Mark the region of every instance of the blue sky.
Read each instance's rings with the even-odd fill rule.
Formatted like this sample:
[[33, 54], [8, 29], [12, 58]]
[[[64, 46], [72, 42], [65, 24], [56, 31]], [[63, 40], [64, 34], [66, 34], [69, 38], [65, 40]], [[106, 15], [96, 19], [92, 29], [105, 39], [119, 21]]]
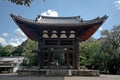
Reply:
[[93, 36], [93, 37], [98, 38], [100, 37], [100, 31], [106, 29], [110, 30], [113, 26], [118, 25], [120, 25], [120, 0], [46, 0], [45, 2], [42, 0], [34, 0], [31, 5], [30, 7], [15, 5], [16, 4], [12, 4], [6, 0], [0, 0], [0, 9], [1, 13], [0, 14], [0, 42], [2, 45], [6, 45], [10, 44], [14, 46], [16, 46], [20, 44], [25, 40], [26, 40], [26, 37], [21, 31], [18, 27], [13, 21], [10, 16], [11, 13], [13, 13], [17, 15], [20, 15], [26, 18], [31, 19], [35, 19], [39, 14], [46, 15], [46, 13], [50, 16], [82, 16], [80, 17], [84, 20], [89, 20], [95, 18], [99, 16], [100, 17], [104, 16], [105, 14], [109, 17], [106, 22], [102, 25], [101, 29], [98, 30]]

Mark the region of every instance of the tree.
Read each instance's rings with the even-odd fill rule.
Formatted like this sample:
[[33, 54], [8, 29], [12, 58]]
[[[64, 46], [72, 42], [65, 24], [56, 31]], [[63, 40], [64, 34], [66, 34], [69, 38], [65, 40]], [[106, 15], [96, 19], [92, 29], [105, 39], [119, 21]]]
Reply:
[[[7, 0], [10, 1], [10, 2], [15, 4], [18, 5], [30, 6], [32, 1], [35, 1], [33, 0]], [[45, 1], [46, 0], [44, 0], [44, 1]]]
[[37, 54], [32, 51], [39, 49], [36, 47], [38, 47], [38, 43], [29, 39], [28, 39], [19, 46], [18, 47], [16, 50], [19, 54], [19, 55], [23, 56], [29, 60], [28, 66], [36, 65], [37, 59]]
[[80, 60], [81, 64], [81, 65], [85, 66], [90, 69], [93, 69], [100, 70], [100, 72], [103, 72], [104, 70], [104, 72], [108, 70], [107, 65], [108, 60], [109, 56], [107, 53], [103, 53], [102, 48], [100, 47], [102, 47], [100, 42], [98, 41], [100, 40], [96, 40], [92, 38], [91, 38], [86, 41], [80, 44], [81, 52], [81, 57], [80, 55], [81, 60], [80, 58], [81, 62]]
[[21, 5], [30, 6], [30, 5], [33, 0], [7, 0], [10, 1], [12, 3], [14, 3], [18, 5]]
[[15, 56], [12, 54], [15, 49], [16, 48], [10, 45], [8, 45], [6, 46], [2, 47], [4, 46], [0, 46], [0, 55], [1, 57], [10, 56]]
[[110, 56], [109, 55], [109, 60], [107, 64], [108, 64], [108, 68], [110, 73], [113, 74], [117, 74], [120, 69], [120, 54], [119, 50], [120, 46], [120, 25], [116, 26], [115, 25], [111, 31], [106, 30], [102, 31], [101, 35], [102, 33], [102, 37], [100, 41], [101, 41], [102, 49], [104, 53], [108, 53]]

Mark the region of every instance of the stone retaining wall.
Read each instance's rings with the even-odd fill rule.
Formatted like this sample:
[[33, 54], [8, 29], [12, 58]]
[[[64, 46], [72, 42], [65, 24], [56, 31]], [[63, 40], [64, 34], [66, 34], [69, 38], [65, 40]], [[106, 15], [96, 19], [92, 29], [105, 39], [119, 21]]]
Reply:
[[100, 75], [98, 70], [69, 70], [63, 69], [65, 70], [57, 69], [43, 69], [39, 70], [22, 70], [18, 71], [18, 76], [52, 76], [53, 78], [53, 76], [57, 77], [66, 76], [99, 76]]

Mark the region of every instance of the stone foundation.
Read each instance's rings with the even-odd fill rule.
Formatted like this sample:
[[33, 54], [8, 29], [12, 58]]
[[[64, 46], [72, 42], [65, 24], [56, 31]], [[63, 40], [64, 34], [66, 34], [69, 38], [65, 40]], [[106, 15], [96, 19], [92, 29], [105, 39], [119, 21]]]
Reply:
[[64, 69], [42, 69], [38, 70], [22, 70], [18, 71], [18, 76], [47, 76], [58, 77], [71, 76], [99, 76], [100, 75], [98, 70], [82, 70], [70, 69], [72, 70]]

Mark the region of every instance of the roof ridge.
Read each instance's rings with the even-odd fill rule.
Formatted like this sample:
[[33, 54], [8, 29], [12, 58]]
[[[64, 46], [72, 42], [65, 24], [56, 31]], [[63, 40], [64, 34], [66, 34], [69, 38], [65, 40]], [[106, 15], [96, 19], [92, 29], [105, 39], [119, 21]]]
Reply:
[[60, 16], [57, 17], [53, 16], [44, 16], [40, 15], [39, 17], [43, 18], [47, 18], [51, 19], [49, 18], [54, 19], [77, 19], [81, 17], [79, 16], [66, 16], [68, 17]]

